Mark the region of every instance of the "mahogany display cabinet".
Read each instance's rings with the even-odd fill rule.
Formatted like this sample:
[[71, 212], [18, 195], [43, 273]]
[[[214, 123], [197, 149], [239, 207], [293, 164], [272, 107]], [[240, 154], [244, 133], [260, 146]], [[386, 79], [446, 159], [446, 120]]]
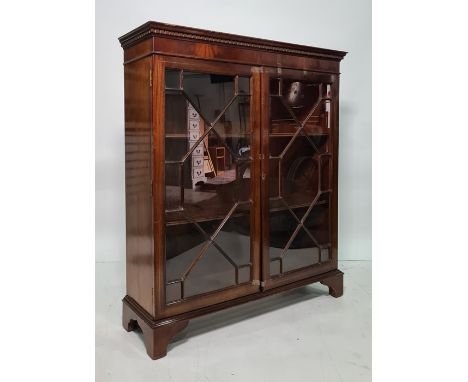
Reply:
[[337, 216], [339, 73], [343, 52], [152, 22], [148, 22], [118, 39], [124, 50], [126, 221], [126, 274], [127, 294], [123, 300], [123, 326], [128, 332], [140, 326], [149, 357], [156, 359], [165, 356], [168, 342], [195, 317], [311, 283], [320, 282], [328, 287], [331, 296], [340, 297], [343, 291], [343, 274], [338, 269]]

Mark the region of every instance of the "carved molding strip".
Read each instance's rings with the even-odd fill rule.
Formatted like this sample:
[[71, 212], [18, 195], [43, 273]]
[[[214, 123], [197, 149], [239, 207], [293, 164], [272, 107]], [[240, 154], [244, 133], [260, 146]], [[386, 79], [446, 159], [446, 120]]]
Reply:
[[144, 38], [145, 36], [150, 35], [153, 33], [153, 30], [147, 30], [147, 31], [131, 37], [127, 39], [122, 39], [120, 40], [121, 44], [122, 47], [125, 48], [129, 47], [135, 43], [139, 40]]
[[337, 55], [316, 52], [312, 52], [305, 50], [281, 47], [265, 44], [247, 42], [216, 37], [211, 37], [188, 33], [172, 31], [158, 28], [150, 28], [150, 29], [137, 35], [127, 38], [129, 39], [121, 40], [121, 44], [124, 49], [132, 45], [138, 41], [149, 35], [154, 36], [159, 35], [170, 36], [183, 39], [196, 40], [211, 43], [217, 43], [256, 49], [273, 51], [282, 53], [308, 56], [323, 57], [336, 59], [340, 59], [343, 54], [337, 51]]

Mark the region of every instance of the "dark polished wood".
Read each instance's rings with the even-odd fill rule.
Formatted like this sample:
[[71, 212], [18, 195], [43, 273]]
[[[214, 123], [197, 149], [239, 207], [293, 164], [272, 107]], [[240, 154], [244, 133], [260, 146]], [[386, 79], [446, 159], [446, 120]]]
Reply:
[[149, 312], [154, 315], [154, 309], [152, 293], [153, 287], [153, 274], [152, 270], [153, 262], [153, 226], [151, 184], [152, 157], [151, 152], [151, 121], [152, 99], [150, 89], [148, 85], [151, 67], [151, 58], [149, 57], [124, 66], [125, 84], [125, 176], [126, 198], [126, 215], [127, 293]]
[[320, 282], [324, 285], [328, 286], [329, 288], [329, 294], [335, 298], [340, 297], [343, 295], [343, 273], [339, 271], [334, 274], [328, 277], [321, 280]]
[[329, 293], [334, 297], [340, 297], [343, 293], [343, 273], [337, 269], [323, 274], [300, 279], [297, 281], [274, 288], [218, 303], [170, 317], [166, 319], [155, 320], [133, 299], [128, 295], [123, 298], [123, 323], [124, 329], [128, 332], [133, 331], [138, 326], [142, 329], [145, 346], [147, 350], [148, 355], [153, 359], [164, 357], [166, 353], [167, 346], [172, 338], [179, 332], [185, 329], [191, 319], [233, 307], [265, 297], [318, 282], [319, 282], [329, 287]]
[[154, 229], [154, 250], [155, 256], [153, 266], [151, 270], [154, 274], [154, 284], [153, 295], [155, 296], [154, 305], [154, 317], [159, 317], [164, 310], [165, 294], [164, 282], [165, 278], [164, 269], [165, 258], [164, 247], [165, 238], [164, 209], [164, 165], [163, 167], [165, 153], [164, 120], [164, 113], [165, 103], [164, 90], [165, 72], [163, 60], [160, 56], [152, 56], [152, 80], [151, 85], [154, 102], [153, 106], [152, 123], [152, 151], [154, 159], [153, 168], [153, 178], [152, 183], [154, 199], [153, 203]]
[[316, 72], [333, 73], [339, 73], [339, 61], [345, 56], [346, 52], [287, 43], [217, 32], [171, 25], [157, 22], [149, 22], [119, 38], [124, 51], [124, 59], [126, 63], [148, 56], [156, 54], [161, 55], [177, 55], [178, 57], [204, 59], [232, 63], [299, 69], [309, 69], [313, 67]]
[[339, 68], [345, 52], [152, 22], [149, 22], [119, 38], [124, 51], [127, 250], [127, 294], [123, 302], [123, 325], [128, 332], [140, 326], [148, 354], [154, 359], [164, 357], [169, 340], [185, 327], [192, 318], [310, 283], [320, 282], [328, 286], [331, 296], [338, 297], [343, 294], [343, 274], [338, 269], [338, 156]]
[[167, 353], [167, 347], [171, 339], [179, 332], [187, 327], [189, 320], [180, 320], [165, 324], [166, 325], [154, 325], [150, 317], [144, 314], [145, 311], [133, 300], [133, 304], [124, 299], [123, 302], [123, 323], [124, 329], [128, 332], [135, 330], [137, 326], [142, 330], [144, 343], [148, 354], [153, 360], [164, 357]]

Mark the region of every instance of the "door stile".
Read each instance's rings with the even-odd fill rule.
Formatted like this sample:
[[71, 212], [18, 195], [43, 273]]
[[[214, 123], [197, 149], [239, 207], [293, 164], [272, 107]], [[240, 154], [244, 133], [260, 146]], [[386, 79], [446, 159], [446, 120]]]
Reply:
[[338, 266], [338, 164], [339, 142], [339, 74], [331, 85], [332, 98], [331, 111], [331, 126], [332, 132], [331, 136], [332, 142], [331, 141], [332, 149], [332, 187], [330, 215], [331, 245], [331, 261], [336, 269]]
[[257, 67], [252, 68], [251, 87], [251, 110], [252, 142], [252, 179], [254, 180], [251, 184], [251, 195], [253, 202], [253, 213], [251, 214], [252, 224], [254, 231], [251, 242], [252, 258], [252, 272], [251, 276], [254, 284], [260, 286], [262, 261], [261, 262], [262, 244], [262, 215], [261, 217], [262, 207], [261, 182], [256, 180], [261, 179], [262, 169], [262, 161], [261, 134], [262, 130], [261, 121], [262, 123], [261, 114], [261, 69]]
[[165, 222], [164, 215], [165, 211], [164, 202], [164, 190], [165, 186], [164, 171], [165, 145], [164, 133], [165, 113], [165, 66], [163, 60], [160, 56], [153, 56], [152, 75], [153, 113], [152, 139], [153, 145], [153, 177], [152, 181], [153, 193], [154, 239], [154, 285], [152, 293], [153, 297], [154, 315], [156, 318], [160, 316], [164, 310], [165, 298], [165, 249], [164, 245], [165, 231]]
[[269, 214], [269, 75], [262, 67], [261, 76], [261, 86], [259, 94], [261, 101], [260, 119], [261, 121], [261, 174], [260, 178], [261, 192], [261, 210], [262, 231], [261, 272], [261, 287], [264, 288], [266, 280], [269, 280], [269, 228], [268, 224]]

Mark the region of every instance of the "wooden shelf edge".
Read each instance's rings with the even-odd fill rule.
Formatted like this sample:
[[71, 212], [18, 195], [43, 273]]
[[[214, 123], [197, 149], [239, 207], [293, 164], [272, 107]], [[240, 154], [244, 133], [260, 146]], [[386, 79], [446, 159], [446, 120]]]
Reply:
[[[193, 221], [198, 222], [196, 223], [224, 219], [227, 213], [223, 215], [201, 217], [199, 218], [193, 218]], [[186, 224], [193, 224], [189, 221], [185, 220], [166, 220], [166, 226], [174, 226]], [[290, 206], [291, 209], [306, 208], [310, 206], [310, 203], [303, 203], [301, 204], [295, 204]], [[235, 213], [230, 217], [237, 217], [249, 215], [252, 212], [248, 211]], [[279, 212], [289, 210], [285, 207], [278, 207], [276, 208], [269, 209], [269, 211], [274, 212]], [[320, 205], [324, 205], [328, 203], [327, 201], [323, 200], [324, 201], [319, 201], [314, 205], [316, 206]], [[175, 213], [180, 212], [183, 210], [173, 210], [168, 213]]]

